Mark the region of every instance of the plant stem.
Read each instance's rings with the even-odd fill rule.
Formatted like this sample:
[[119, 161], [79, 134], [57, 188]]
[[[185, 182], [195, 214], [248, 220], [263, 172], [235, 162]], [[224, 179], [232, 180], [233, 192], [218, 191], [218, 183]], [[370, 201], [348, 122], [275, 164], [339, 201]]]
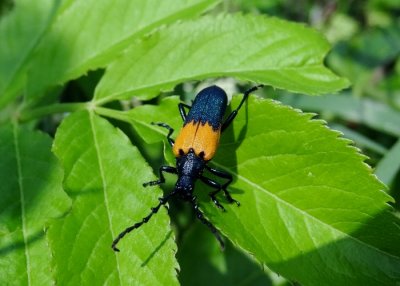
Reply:
[[101, 107], [95, 107], [94, 109], [97, 114], [107, 117], [130, 123], [131, 121], [129, 117], [127, 116], [126, 112], [122, 111], [115, 110], [107, 108]]
[[89, 105], [85, 102], [81, 102], [79, 103], [60, 103], [46, 106], [30, 110], [22, 110], [18, 118], [19, 122], [24, 122], [43, 117], [50, 114], [59, 113], [70, 112], [87, 109]]

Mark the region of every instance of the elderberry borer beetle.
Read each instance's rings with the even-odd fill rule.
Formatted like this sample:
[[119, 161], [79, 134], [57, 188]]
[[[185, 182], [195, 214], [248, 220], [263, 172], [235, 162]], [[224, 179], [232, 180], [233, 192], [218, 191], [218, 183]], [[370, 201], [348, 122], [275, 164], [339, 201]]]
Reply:
[[[229, 114], [225, 120], [223, 119], [227, 106], [227, 96], [224, 90], [219, 87], [214, 85], [201, 90], [196, 96], [192, 106], [181, 103], [178, 105], [180, 114], [184, 122], [183, 126], [175, 141], [170, 137], [174, 131], [169, 125], [162, 123], [151, 123], [155, 125], [166, 128], [168, 131], [167, 139], [172, 148], [174, 154], [176, 158], [176, 167], [168, 166], [161, 166], [159, 169], [159, 180], [143, 183], [143, 187], [159, 185], [165, 182], [165, 178], [163, 172], [175, 174], [179, 177], [173, 191], [163, 197], [159, 198], [159, 204], [155, 207], [151, 208], [151, 213], [140, 221], [129, 227], [119, 234], [112, 244], [112, 250], [118, 251], [117, 244], [124, 236], [133, 230], [138, 228], [149, 221], [153, 214], [157, 213], [161, 206], [165, 205], [171, 197], [177, 196], [191, 204], [198, 219], [207, 226], [219, 242], [223, 250], [224, 243], [218, 231], [212, 223], [205, 218], [196, 201], [196, 197], [193, 193], [196, 180], [199, 179], [216, 190], [209, 193], [209, 195], [215, 205], [221, 210], [226, 211], [215, 196], [222, 190], [229, 203], [235, 203], [239, 206], [239, 202], [232, 198], [227, 188], [233, 179], [232, 175], [223, 171], [208, 166], [207, 164], [214, 156], [216, 152], [221, 134], [232, 122], [237, 115], [244, 102], [246, 101], [250, 93], [264, 86], [260, 85], [256, 86], [246, 91], [238, 107]], [[204, 169], [216, 176], [227, 180], [222, 184], [203, 176]], [[189, 110], [188, 114], [185, 109]]]

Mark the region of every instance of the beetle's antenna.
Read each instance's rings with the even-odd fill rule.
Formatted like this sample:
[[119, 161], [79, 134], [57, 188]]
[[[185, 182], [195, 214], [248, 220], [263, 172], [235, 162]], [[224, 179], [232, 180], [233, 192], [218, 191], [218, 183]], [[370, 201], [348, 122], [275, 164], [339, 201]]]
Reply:
[[147, 223], [153, 215], [157, 213], [161, 206], [166, 204], [171, 197], [176, 194], [177, 190], [174, 190], [174, 191], [167, 195], [163, 197], [159, 198], [159, 204], [155, 207], [151, 208], [151, 213], [145, 217], [139, 222], [125, 229], [124, 231], [119, 234], [117, 238], [113, 241], [112, 246], [111, 246], [114, 251], [119, 252], [120, 250], [116, 247], [119, 241], [126, 235], [135, 229], [139, 228], [142, 224]]
[[190, 201], [193, 207], [196, 214], [196, 217], [204, 224], [208, 227], [218, 241], [222, 250], [224, 250], [225, 246], [225, 245], [220, 234], [213, 224], [207, 220], [204, 216], [204, 215], [199, 208], [199, 207], [196, 201], [196, 197], [194, 195], [191, 201]]
[[248, 98], [249, 94], [259, 89], [260, 88], [264, 87], [264, 85], [262, 84], [255, 86], [251, 88], [244, 92], [244, 95], [239, 105], [236, 109], [236, 111], [238, 111], [246, 100]]
[[244, 92], [244, 95], [238, 107], [233, 111], [231, 113], [226, 119], [224, 123], [222, 124], [221, 131], [222, 132], [229, 126], [237, 115], [244, 102], [245, 102], [250, 94], [251, 93], [256, 90], [265, 86], [262, 84], [260, 84], [251, 88]]

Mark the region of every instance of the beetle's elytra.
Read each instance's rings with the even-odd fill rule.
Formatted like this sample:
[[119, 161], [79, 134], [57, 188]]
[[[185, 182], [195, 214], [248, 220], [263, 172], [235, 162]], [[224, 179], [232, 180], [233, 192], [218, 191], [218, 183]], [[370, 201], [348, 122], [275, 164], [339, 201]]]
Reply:
[[[168, 129], [167, 139], [173, 150], [176, 160], [176, 167], [168, 166], [161, 166], [159, 169], [159, 180], [143, 183], [143, 187], [159, 185], [165, 182], [163, 172], [176, 174], [178, 178], [173, 191], [163, 197], [159, 198], [159, 204], [151, 209], [150, 214], [145, 217], [140, 221], [129, 227], [119, 234], [112, 244], [113, 251], [119, 251], [116, 245], [126, 234], [148, 222], [153, 214], [157, 213], [160, 207], [166, 204], [170, 198], [177, 196], [191, 204], [195, 212], [198, 219], [210, 229], [219, 242], [222, 248], [224, 248], [224, 243], [219, 233], [212, 223], [207, 220], [199, 208], [194, 193], [194, 185], [197, 179], [214, 188], [215, 190], [209, 193], [210, 198], [217, 207], [224, 211], [226, 211], [215, 196], [222, 190], [229, 203], [235, 203], [239, 206], [239, 202], [233, 199], [227, 189], [233, 178], [231, 174], [210, 167], [206, 164], [215, 156], [221, 134], [232, 122], [243, 104], [247, 99], [250, 93], [263, 86], [259, 85], [246, 91], [238, 107], [234, 110], [224, 119], [225, 112], [227, 107], [227, 96], [224, 90], [219, 87], [214, 85], [201, 90], [196, 96], [192, 106], [181, 103], [178, 105], [180, 114], [184, 122], [183, 126], [175, 141], [170, 137], [174, 131], [169, 125], [162, 123], [151, 123]], [[226, 182], [221, 184], [203, 175], [205, 170], [214, 175], [226, 180]]]

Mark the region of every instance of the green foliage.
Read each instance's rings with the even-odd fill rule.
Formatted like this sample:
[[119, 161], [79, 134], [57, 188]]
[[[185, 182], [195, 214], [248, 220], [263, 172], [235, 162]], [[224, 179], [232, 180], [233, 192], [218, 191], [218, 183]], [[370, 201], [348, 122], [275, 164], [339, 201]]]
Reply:
[[[61, 160], [65, 173], [64, 188], [74, 200], [73, 208], [64, 219], [54, 223], [49, 232], [49, 243], [54, 252], [55, 274], [60, 285], [88, 285], [108, 283], [112, 285], [172, 285], [177, 284], [175, 268], [178, 268], [174, 255], [176, 247], [171, 232], [167, 213], [163, 208], [153, 220], [154, 227], [141, 229], [120, 243], [121, 253], [113, 253], [110, 247], [112, 240], [133, 221], [138, 221], [148, 213], [161, 194], [160, 190], [143, 191], [142, 181], [154, 180], [151, 170], [135, 147], [131, 145], [127, 137], [105, 120], [100, 118], [91, 112], [82, 111], [68, 117], [59, 128], [55, 139], [53, 151]], [[86, 176], [81, 174], [91, 174]]]
[[[221, 214], [201, 191], [197, 193], [207, 214], [230, 239], [278, 273], [308, 285], [341, 285], [345, 283], [352, 285], [369, 285], [373, 280], [376, 285], [392, 285], [400, 276], [400, 248], [396, 242], [400, 240], [399, 221], [392, 215], [386, 202], [392, 199], [381, 190], [385, 187], [372, 175], [371, 171], [363, 162], [364, 158], [346, 140], [338, 138], [338, 134], [326, 128], [318, 121], [310, 121], [310, 115], [301, 113], [271, 101], [251, 99], [245, 111], [239, 114], [233, 125], [222, 138], [218, 155], [211, 163], [216, 168], [227, 171], [235, 176], [231, 189], [241, 204], [240, 209], [233, 205], [226, 205], [227, 213]], [[143, 129], [138, 123], [145, 113], [148, 122], [158, 120], [162, 109], [162, 119], [172, 124], [178, 121], [176, 107], [178, 100], [167, 99], [158, 107], [141, 107], [134, 109], [128, 114], [134, 127], [147, 141], [151, 140], [148, 134], [157, 132], [151, 128]], [[315, 264], [322, 268], [310, 275]], [[237, 106], [240, 100], [235, 96], [232, 105]], [[391, 234], [382, 240], [382, 230]], [[200, 185], [198, 189], [203, 190], [206, 186]]]
[[180, 23], [144, 39], [125, 53], [125, 55], [111, 65], [96, 90], [95, 99], [97, 103], [101, 103], [117, 99], [124, 99], [136, 95], [146, 99], [157, 94], [160, 90], [167, 91], [172, 90], [177, 83], [193, 79], [197, 80], [217, 76], [232, 76], [240, 79], [261, 82], [275, 87], [302, 93], [315, 94], [342, 89], [348, 85], [346, 80], [338, 77], [322, 65], [323, 57], [329, 49], [329, 45], [318, 33], [303, 26], [272, 18], [243, 16], [239, 15], [225, 15], [217, 17], [205, 17], [197, 21]]
[[19, 0], [16, 4], [14, 13], [7, 14], [5, 18], [1, 19], [0, 32], [0, 107], [2, 107], [7, 103], [17, 96], [24, 86], [24, 77], [27, 68], [27, 64], [31, 59], [33, 53], [47, 26], [54, 15], [54, 11], [58, 1], [46, 0], [31, 1], [29, 0]]
[[32, 67], [28, 81], [28, 97], [40, 97], [44, 90], [52, 85], [63, 83], [70, 79], [76, 78], [90, 70], [105, 66], [115, 59], [117, 55], [133, 42], [156, 27], [184, 18], [198, 15], [207, 7], [215, 3], [215, 0], [206, 0], [154, 1], [128, 0], [115, 2], [91, 0], [92, 1], [76, 1], [67, 8], [60, 11], [39, 46], [38, 51], [33, 60]]
[[[0, 207], [0, 284], [37, 285], [177, 285], [215, 285], [241, 283], [245, 285], [283, 285], [282, 277], [302, 285], [394, 285], [400, 281], [400, 222], [389, 206], [394, 200], [385, 192], [386, 188], [373, 174], [364, 156], [345, 139], [308, 114], [269, 99], [258, 98], [252, 95], [231, 126], [222, 136], [218, 153], [210, 165], [233, 174], [234, 180], [229, 190], [243, 204], [239, 208], [220, 199], [228, 211], [224, 214], [211, 203], [204, 184], [197, 184], [195, 192], [204, 213], [230, 241], [225, 253], [220, 252], [212, 235], [196, 221], [188, 222], [171, 207], [172, 229], [167, 211], [163, 208], [144, 226], [125, 237], [119, 244], [120, 253], [111, 252], [111, 243], [122, 230], [148, 215], [164, 192], [158, 187], [146, 189], [141, 184], [156, 178], [151, 169], [158, 169], [164, 151], [165, 161], [175, 164], [170, 147], [165, 142], [165, 129], [150, 125], [151, 121], [166, 122], [178, 130], [182, 124], [177, 108], [179, 98], [163, 93], [175, 89], [181, 94], [194, 89], [189, 80], [229, 77], [270, 86], [267, 96], [281, 98], [282, 102], [311, 111], [319, 111], [324, 118], [339, 118], [343, 122], [333, 122], [372, 153], [374, 162], [377, 153], [384, 158], [377, 166], [377, 173], [388, 183], [394, 182], [399, 166], [398, 145], [386, 144], [400, 135], [396, 102], [386, 91], [400, 90], [397, 23], [388, 16], [387, 7], [395, 7], [391, 1], [369, 1], [368, 20], [378, 26], [365, 33], [345, 2], [332, 20], [318, 25], [337, 44], [328, 61], [336, 70], [348, 75], [355, 85], [354, 94], [374, 94], [373, 99], [355, 98], [349, 93], [324, 97], [294, 96], [291, 91], [311, 95], [336, 92], [348, 86], [348, 81], [336, 75], [322, 64], [331, 45], [320, 33], [306, 26], [267, 16], [220, 13], [221, 5], [208, 15], [201, 15], [216, 5], [218, 0], [134, 1], [36, 1], [17, 0], [11, 10], [2, 10], [0, 21], [0, 179], [2, 183]], [[276, 14], [284, 7], [283, 1], [277, 0], [267, 5], [261, 1], [238, 1], [235, 5]], [[386, 141], [379, 141], [352, 129], [349, 121], [387, 134]], [[353, 29], [348, 33], [333, 33], [342, 17]], [[373, 79], [387, 71], [391, 74], [375, 86]], [[374, 58], [368, 47], [385, 47]], [[171, 191], [173, 179], [168, 176], [164, 194]], [[300, 15], [289, 6], [287, 15]], [[54, 140], [37, 130], [41, 129], [54, 136]], [[237, 106], [240, 98], [234, 97], [231, 104]], [[276, 273], [262, 268], [259, 264], [266, 265]], [[376, 102], [382, 96], [386, 101]]]
[[55, 278], [52, 274], [51, 253], [45, 233], [49, 220], [62, 215], [70, 207], [70, 200], [62, 189], [62, 171], [55, 157], [50, 150], [51, 140], [48, 136], [36, 131], [29, 130], [16, 124], [8, 124], [0, 127], [0, 179], [2, 183], [0, 206], [0, 284], [5, 285], [13, 284], [18, 285], [53, 285]]

